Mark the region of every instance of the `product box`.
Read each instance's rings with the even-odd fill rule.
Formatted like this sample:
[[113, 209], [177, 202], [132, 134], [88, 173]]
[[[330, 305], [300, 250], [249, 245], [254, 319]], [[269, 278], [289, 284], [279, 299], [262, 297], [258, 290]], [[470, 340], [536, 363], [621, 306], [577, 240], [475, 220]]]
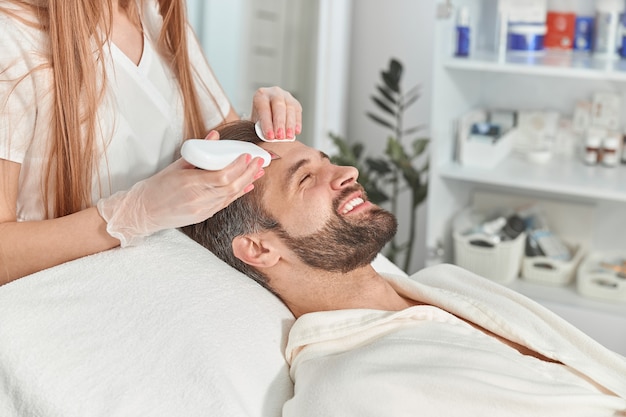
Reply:
[[610, 92], [597, 92], [593, 96], [591, 111], [591, 124], [594, 126], [614, 130], [620, 130], [621, 98], [618, 94]]
[[547, 32], [544, 41], [544, 47], [549, 49], [572, 50], [574, 42], [576, 18], [575, 13], [571, 13], [552, 11], [547, 12], [546, 20]]
[[577, 16], [575, 22], [575, 29], [573, 49], [576, 51], [588, 52], [591, 50], [592, 44], [594, 25], [594, 18], [587, 16]]
[[518, 114], [518, 129], [520, 133], [515, 137], [515, 141], [513, 145], [515, 151], [524, 153], [549, 149], [557, 133], [561, 116], [559, 112], [555, 111], [520, 111]]

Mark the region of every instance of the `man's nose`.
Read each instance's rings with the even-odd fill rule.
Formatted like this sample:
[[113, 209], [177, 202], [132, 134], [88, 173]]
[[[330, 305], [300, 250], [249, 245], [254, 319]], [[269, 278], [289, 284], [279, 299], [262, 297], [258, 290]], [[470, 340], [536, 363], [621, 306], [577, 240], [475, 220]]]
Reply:
[[331, 183], [332, 189], [340, 189], [353, 184], [356, 182], [359, 174], [358, 170], [354, 167], [350, 166], [333, 166], [334, 171], [333, 176]]

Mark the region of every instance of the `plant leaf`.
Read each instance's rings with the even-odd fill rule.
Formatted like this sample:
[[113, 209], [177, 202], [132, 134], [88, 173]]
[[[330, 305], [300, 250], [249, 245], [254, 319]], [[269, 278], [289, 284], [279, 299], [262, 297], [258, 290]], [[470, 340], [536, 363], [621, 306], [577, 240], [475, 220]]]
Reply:
[[419, 170], [415, 169], [401, 144], [394, 138], [390, 137], [388, 141], [387, 153], [394, 164], [400, 171], [404, 179], [410, 188], [414, 190], [421, 185], [421, 176]]
[[357, 142], [353, 144], [351, 150], [356, 160], [360, 159], [363, 154], [365, 148], [363, 143]]
[[395, 92], [399, 92], [399, 84], [402, 77], [403, 67], [402, 63], [398, 60], [393, 58], [389, 62], [389, 70], [381, 72], [381, 77], [389, 89]]
[[419, 138], [412, 142], [413, 152], [414, 156], [416, 156], [422, 154], [426, 149], [430, 141], [428, 138]]
[[421, 85], [419, 84], [417, 85], [416, 85], [409, 90], [407, 92], [405, 95], [407, 97], [414, 95], [416, 95], [420, 96], [421, 94]]
[[388, 201], [389, 201], [389, 196], [382, 190], [373, 183], [368, 184], [368, 186], [364, 186], [365, 191], [368, 198], [371, 202], [377, 205], [380, 205]]
[[386, 112], [395, 117], [396, 116], [396, 112], [389, 106], [381, 100], [375, 96], [371, 96], [372, 101], [381, 109]]
[[425, 125], [418, 125], [404, 130], [403, 133], [403, 135], [410, 135], [415, 133], [425, 128]]
[[397, 101], [392, 95], [389, 91], [389, 90], [382, 86], [377, 86], [378, 91], [390, 102], [395, 105], [397, 105]]
[[351, 153], [349, 146], [346, 140], [337, 135], [336, 135], [331, 132], [329, 136], [335, 145], [339, 149], [340, 155], [347, 155]]
[[369, 169], [377, 173], [381, 176], [383, 176], [391, 172], [391, 168], [386, 160], [382, 158], [366, 158], [366, 164]]
[[374, 121], [379, 124], [392, 130], [395, 130], [395, 127], [389, 122], [372, 113], [368, 112], [365, 114]]
[[387, 144], [386, 153], [394, 163], [399, 167], [400, 162], [401, 164], [404, 160], [408, 161], [408, 157], [399, 141], [395, 138], [390, 136], [388, 139]]
[[405, 95], [406, 98], [403, 104], [405, 108], [409, 107], [410, 106], [418, 100], [421, 96], [421, 95], [419, 92], [409, 96], [409, 94]]
[[428, 191], [428, 185], [429, 184], [425, 183], [413, 191], [413, 202], [412, 206], [414, 211], [427, 197]]

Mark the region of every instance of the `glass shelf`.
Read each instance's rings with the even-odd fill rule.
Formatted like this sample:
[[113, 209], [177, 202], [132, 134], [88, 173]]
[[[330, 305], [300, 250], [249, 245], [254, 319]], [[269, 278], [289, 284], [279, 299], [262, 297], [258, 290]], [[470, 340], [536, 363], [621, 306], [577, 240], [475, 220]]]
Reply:
[[598, 80], [622, 82], [626, 82], [626, 60], [595, 58], [589, 54], [575, 53], [567, 53], [555, 51], [545, 51], [538, 54], [531, 54], [509, 53], [500, 59], [495, 53], [479, 52], [468, 58], [450, 58], [444, 65], [447, 69], [531, 75], [574, 78], [592, 80]]
[[456, 162], [449, 163], [440, 167], [440, 174], [443, 178], [476, 183], [528, 190], [550, 194], [557, 194], [577, 197], [586, 200], [594, 200], [598, 199], [621, 202], [626, 202], [626, 164], [615, 167], [593, 166], [584, 165], [580, 160], [554, 158], [546, 164], [534, 164], [527, 161], [519, 155], [510, 155], [494, 168], [490, 169], [463, 166]]

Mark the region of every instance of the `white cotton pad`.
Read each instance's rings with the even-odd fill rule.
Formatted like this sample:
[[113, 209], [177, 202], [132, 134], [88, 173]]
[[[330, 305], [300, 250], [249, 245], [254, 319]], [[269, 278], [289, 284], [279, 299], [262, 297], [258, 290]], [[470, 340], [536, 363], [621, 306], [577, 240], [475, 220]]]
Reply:
[[262, 141], [269, 142], [292, 142], [296, 140], [295, 135], [294, 138], [286, 139], [269, 139], [265, 138], [260, 125], [260, 122], [256, 122], [255, 125], [255, 130], [257, 135]]

